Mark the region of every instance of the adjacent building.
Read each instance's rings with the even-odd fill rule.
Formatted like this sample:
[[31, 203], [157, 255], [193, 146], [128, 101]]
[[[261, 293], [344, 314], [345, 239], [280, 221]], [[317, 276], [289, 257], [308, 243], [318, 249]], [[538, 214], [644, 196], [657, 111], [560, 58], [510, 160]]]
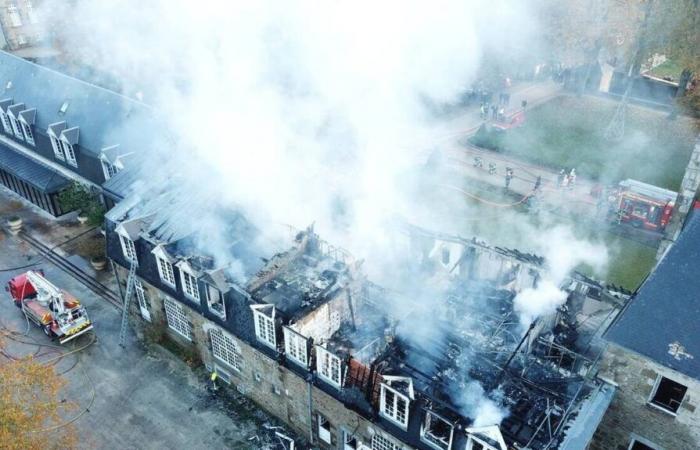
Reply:
[[2, 33], [2, 37], [0, 43], [4, 49], [12, 51], [38, 45], [42, 45], [45, 39], [45, 33], [36, 9], [36, 0], [0, 0], [0, 26]]
[[693, 213], [679, 237], [606, 333], [605, 337], [610, 343], [601, 363], [600, 377], [618, 386], [617, 393], [597, 433], [592, 449], [659, 450], [683, 450], [700, 448], [700, 278], [697, 271], [700, 266], [700, 214]]
[[203, 251], [202, 236], [191, 218], [199, 206], [174, 192], [129, 195], [106, 215], [107, 255], [115, 263], [122, 286], [133, 276], [135, 295], [132, 322], [145, 333], [168, 338], [197, 356], [222, 379], [320, 448], [360, 449], [499, 450], [530, 448], [585, 449], [615, 391], [612, 386], [594, 378], [601, 328], [618, 309], [619, 301], [594, 281], [576, 275], [565, 284], [570, 299], [562, 309], [533, 323], [526, 333], [513, 306], [514, 296], [522, 289], [537, 285], [544, 261], [536, 256], [487, 246], [483, 243], [410, 227], [400, 230], [415, 257], [416, 277], [425, 277], [425, 283], [441, 286], [441, 295], [425, 299], [425, 304], [416, 303], [417, 292], [395, 292], [372, 283], [349, 253], [322, 240], [312, 229], [290, 232], [289, 240], [276, 246], [262, 240], [262, 234], [237, 211], [218, 211], [224, 225], [216, 234], [231, 237], [227, 245], [217, 245], [218, 259]]
[[[143, 150], [149, 137], [139, 133], [129, 132], [129, 124], [137, 122], [140, 130], [148, 130], [152, 121], [150, 109], [144, 104], [116, 93], [38, 65], [5, 52], [0, 52], [0, 183], [23, 198], [54, 216], [59, 216], [64, 213], [57, 201], [57, 194], [73, 180], [89, 186], [98, 193], [102, 192], [102, 184], [126, 166], [133, 155]], [[105, 206], [110, 207], [114, 204], [107, 198]]]

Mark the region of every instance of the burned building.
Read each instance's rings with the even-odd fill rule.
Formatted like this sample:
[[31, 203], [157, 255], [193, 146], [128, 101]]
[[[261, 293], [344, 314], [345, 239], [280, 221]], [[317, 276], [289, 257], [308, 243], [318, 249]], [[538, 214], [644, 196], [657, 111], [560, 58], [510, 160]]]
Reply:
[[620, 388], [603, 421], [591, 447], [595, 449], [622, 448], [636, 450], [683, 449], [700, 448], [700, 345], [698, 320], [700, 316], [700, 281], [697, 272], [700, 262], [700, 215], [696, 210], [689, 218], [679, 237], [604, 335], [609, 345], [601, 361], [600, 376]]
[[575, 274], [563, 285], [569, 299], [552, 314], [525, 325], [514, 308], [514, 300], [521, 289], [536, 286], [546, 264], [540, 257], [488, 246], [484, 243], [409, 227], [402, 227], [419, 284], [440, 286], [417, 302], [418, 294], [381, 286], [367, 279], [361, 265], [350, 254], [320, 239], [313, 229], [291, 232], [287, 242], [277, 246], [261, 241], [260, 233], [238, 213], [227, 215], [230, 262], [206, 253], [197, 232], [182, 225], [183, 208], [174, 207], [175, 199], [128, 197], [107, 214], [107, 250], [124, 285], [131, 276], [135, 282], [134, 323], [139, 328], [162, 331], [169, 338], [197, 353], [210, 370], [320, 448], [364, 449], [501, 450], [521, 448], [585, 449], [612, 397], [613, 387], [595, 378], [601, 333], [618, 309], [620, 302], [594, 281]]

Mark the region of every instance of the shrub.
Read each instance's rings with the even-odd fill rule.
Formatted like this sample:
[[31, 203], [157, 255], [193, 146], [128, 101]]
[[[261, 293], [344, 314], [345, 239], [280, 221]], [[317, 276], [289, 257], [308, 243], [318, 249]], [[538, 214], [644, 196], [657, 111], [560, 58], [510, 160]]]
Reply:
[[98, 195], [87, 187], [77, 182], [73, 182], [70, 186], [59, 193], [58, 198], [61, 207], [63, 211], [71, 211], [78, 210], [83, 213], [88, 217], [88, 223], [94, 226], [102, 224], [104, 218], [105, 208], [99, 200]]

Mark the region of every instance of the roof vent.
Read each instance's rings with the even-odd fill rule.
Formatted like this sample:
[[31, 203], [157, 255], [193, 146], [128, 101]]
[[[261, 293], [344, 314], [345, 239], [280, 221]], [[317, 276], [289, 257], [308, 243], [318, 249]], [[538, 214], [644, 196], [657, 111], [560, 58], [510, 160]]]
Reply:
[[7, 82], [6, 86], [6, 90], [8, 90], [12, 88], [13, 84], [11, 80]]
[[60, 108], [59, 109], [58, 113], [60, 114], [58, 115], [63, 115], [66, 113], [70, 103], [69, 101], [64, 101]]

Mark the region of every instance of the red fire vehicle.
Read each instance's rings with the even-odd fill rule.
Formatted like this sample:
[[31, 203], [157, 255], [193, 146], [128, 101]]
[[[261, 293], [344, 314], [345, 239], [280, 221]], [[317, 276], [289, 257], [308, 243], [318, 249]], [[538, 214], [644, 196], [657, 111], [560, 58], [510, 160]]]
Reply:
[[517, 128], [523, 125], [525, 121], [525, 110], [519, 110], [507, 116], [501, 121], [496, 121], [493, 123], [493, 127], [500, 130], [505, 131], [510, 129]]
[[91, 330], [93, 327], [85, 309], [78, 300], [66, 292], [56, 287], [46, 279], [41, 271], [29, 271], [11, 279], [6, 288], [15, 304], [19, 307], [28, 319], [43, 329], [48, 336], [57, 338], [61, 344], [71, 340]]
[[669, 222], [677, 196], [676, 192], [631, 179], [627, 179], [619, 183], [616, 194], [611, 197], [613, 204], [613, 209], [616, 213], [616, 220], [620, 223], [626, 223], [639, 228], [654, 231], [662, 231]]

